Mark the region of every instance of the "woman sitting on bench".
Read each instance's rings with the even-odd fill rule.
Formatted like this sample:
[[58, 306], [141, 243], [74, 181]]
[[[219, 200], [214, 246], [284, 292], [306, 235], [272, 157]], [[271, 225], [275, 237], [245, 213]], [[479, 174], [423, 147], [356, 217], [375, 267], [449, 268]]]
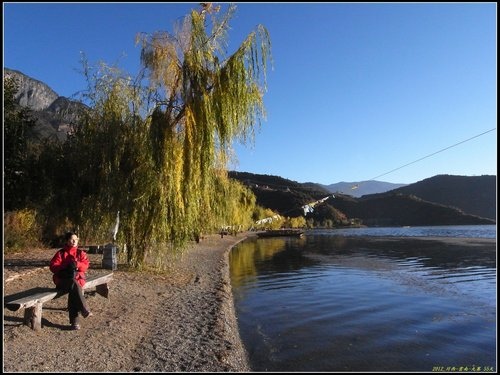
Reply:
[[74, 232], [69, 232], [65, 234], [66, 245], [55, 254], [50, 263], [50, 270], [54, 273], [53, 280], [57, 289], [64, 293], [68, 292], [68, 307], [71, 329], [76, 330], [80, 329], [78, 317], [79, 312], [85, 318], [92, 315], [87, 306], [82, 288], [86, 283], [85, 275], [90, 263], [86, 252], [78, 248], [78, 237]]

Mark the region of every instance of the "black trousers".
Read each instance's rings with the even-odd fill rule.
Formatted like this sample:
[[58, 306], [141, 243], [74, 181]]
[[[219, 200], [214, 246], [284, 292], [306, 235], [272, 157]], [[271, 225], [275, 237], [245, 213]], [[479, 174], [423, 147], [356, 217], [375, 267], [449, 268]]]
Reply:
[[88, 309], [84, 295], [83, 289], [78, 282], [73, 279], [62, 279], [56, 287], [62, 292], [68, 292], [68, 306], [70, 324], [74, 324], [78, 323], [78, 313], [81, 312], [88, 311]]

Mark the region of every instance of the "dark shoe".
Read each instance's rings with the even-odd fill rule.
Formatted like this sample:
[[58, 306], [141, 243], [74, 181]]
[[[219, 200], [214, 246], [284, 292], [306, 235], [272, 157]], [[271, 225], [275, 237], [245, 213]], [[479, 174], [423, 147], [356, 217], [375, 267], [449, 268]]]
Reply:
[[87, 310], [85, 310], [82, 312], [82, 316], [85, 318], [92, 316], [93, 316], [92, 312]]
[[80, 330], [81, 327], [80, 326], [78, 323], [75, 323], [71, 325], [71, 329], [74, 330]]

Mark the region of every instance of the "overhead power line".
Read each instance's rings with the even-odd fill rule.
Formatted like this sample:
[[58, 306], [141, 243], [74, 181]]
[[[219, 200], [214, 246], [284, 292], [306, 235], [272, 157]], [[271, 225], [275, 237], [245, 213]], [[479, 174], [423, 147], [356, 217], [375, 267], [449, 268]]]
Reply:
[[453, 147], [457, 146], [473, 139], [488, 133], [492, 131], [496, 130], [496, 128], [491, 129], [477, 135], [471, 137], [465, 140], [459, 142], [427, 155], [411, 162], [403, 165], [401, 166], [379, 175], [372, 178], [369, 180], [374, 180], [381, 177], [386, 175], [403, 168], [432, 156], [449, 149]]

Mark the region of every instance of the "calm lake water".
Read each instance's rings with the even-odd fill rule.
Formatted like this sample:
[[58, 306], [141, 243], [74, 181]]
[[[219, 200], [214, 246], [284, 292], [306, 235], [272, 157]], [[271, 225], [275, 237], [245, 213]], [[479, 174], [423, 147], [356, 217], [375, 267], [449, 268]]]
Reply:
[[496, 238], [496, 226], [444, 226], [438, 227], [388, 228], [370, 228], [310, 231], [302, 238], [284, 237], [246, 240], [235, 247], [230, 254], [231, 279], [241, 338], [247, 349], [253, 371], [384, 371], [496, 371], [496, 241], [480, 245], [446, 244], [432, 240], [411, 237], [445, 236], [457, 238]]

